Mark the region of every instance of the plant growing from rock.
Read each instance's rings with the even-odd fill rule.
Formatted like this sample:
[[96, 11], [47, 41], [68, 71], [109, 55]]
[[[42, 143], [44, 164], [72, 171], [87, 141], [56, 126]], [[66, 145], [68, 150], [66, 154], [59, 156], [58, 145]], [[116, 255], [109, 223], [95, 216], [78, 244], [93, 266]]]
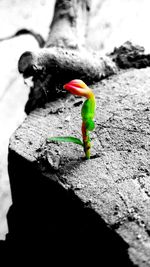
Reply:
[[89, 131], [93, 131], [95, 127], [94, 119], [95, 113], [95, 109], [96, 105], [95, 96], [91, 89], [81, 80], [75, 79], [77, 80], [73, 80], [68, 83], [64, 85], [64, 89], [68, 90], [71, 93], [75, 95], [82, 96], [86, 97], [87, 98], [84, 103], [81, 110], [82, 124], [81, 130], [82, 132], [82, 141], [76, 137], [68, 136], [52, 137], [47, 139], [50, 141], [70, 142], [83, 146], [86, 158], [86, 159], [90, 159], [90, 153], [91, 143]]

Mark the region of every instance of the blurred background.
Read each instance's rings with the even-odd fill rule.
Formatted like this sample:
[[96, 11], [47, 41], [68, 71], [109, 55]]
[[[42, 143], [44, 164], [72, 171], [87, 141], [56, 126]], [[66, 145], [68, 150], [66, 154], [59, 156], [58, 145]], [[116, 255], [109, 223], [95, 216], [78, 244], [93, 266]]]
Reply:
[[[28, 98], [29, 88], [24, 82], [22, 76], [18, 73], [17, 66], [18, 59], [22, 53], [28, 50], [33, 50], [39, 47], [37, 40], [30, 34], [16, 36], [12, 38], [8, 38], [15, 34], [18, 30], [25, 29], [31, 30], [41, 35], [46, 40], [48, 36], [50, 24], [53, 16], [55, 0], [0, 0], [0, 239], [5, 239], [5, 236], [8, 230], [7, 225], [6, 215], [11, 203], [11, 194], [9, 182], [9, 178], [7, 168], [7, 162], [9, 139], [12, 134], [25, 118], [24, 107]], [[118, 46], [129, 40], [136, 44], [144, 46], [147, 53], [150, 53], [150, 40], [149, 35], [150, 15], [149, 17], [150, 4], [149, 0], [92, 0], [92, 7], [91, 16], [87, 36], [87, 47], [97, 50], [104, 54], [113, 50], [115, 46]]]

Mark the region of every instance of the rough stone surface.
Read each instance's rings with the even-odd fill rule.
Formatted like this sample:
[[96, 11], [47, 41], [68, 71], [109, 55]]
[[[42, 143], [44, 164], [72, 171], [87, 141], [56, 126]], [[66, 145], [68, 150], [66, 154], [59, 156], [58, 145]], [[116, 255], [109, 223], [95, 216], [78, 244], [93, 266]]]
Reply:
[[71, 190], [76, 197], [86, 206], [104, 220], [105, 224], [121, 237], [128, 246], [128, 252], [130, 260], [136, 265], [141, 267], [150, 266], [150, 213], [149, 209], [150, 201], [150, 168], [149, 164], [150, 158], [149, 148], [150, 144], [149, 140], [150, 130], [149, 126], [150, 114], [150, 68], [144, 69], [123, 71], [93, 86], [97, 101], [96, 124], [95, 132], [91, 134], [93, 145], [91, 152], [92, 155], [91, 160], [84, 160], [84, 154], [81, 147], [77, 147], [73, 144], [68, 144], [64, 143], [58, 144], [46, 142], [49, 136], [68, 135], [72, 135], [80, 137], [80, 111], [82, 102], [80, 98], [73, 98], [72, 96], [47, 104], [46, 109], [38, 109], [31, 113], [21, 126], [19, 127], [11, 138], [9, 149], [9, 164], [11, 164], [11, 155], [23, 158], [32, 165], [45, 177], [61, 185], [66, 191]]

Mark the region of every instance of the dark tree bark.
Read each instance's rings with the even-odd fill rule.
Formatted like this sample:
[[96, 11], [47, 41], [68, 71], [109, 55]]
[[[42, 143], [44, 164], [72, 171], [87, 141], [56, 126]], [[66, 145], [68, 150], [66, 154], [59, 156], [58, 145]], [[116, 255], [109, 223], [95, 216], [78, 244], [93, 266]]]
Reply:
[[86, 50], [70, 49], [66, 48], [54, 47], [45, 48], [41, 50], [34, 52], [25, 52], [20, 58], [18, 65], [19, 72], [23, 74], [24, 78], [33, 77], [34, 85], [31, 89], [30, 96], [25, 108], [27, 115], [31, 111], [36, 107], [41, 107], [47, 102], [52, 100], [58, 97], [66, 95], [66, 92], [62, 90], [63, 84], [67, 82], [72, 79], [78, 78], [79, 79], [83, 79], [86, 83], [91, 84], [94, 82], [99, 81], [113, 74], [117, 73], [119, 69], [137, 68], [141, 68], [145, 67], [150, 66], [150, 55], [144, 53], [144, 48], [139, 46], [134, 45], [130, 42], [126, 42], [126, 43], [119, 47], [120, 48], [115, 48], [113, 52], [102, 58], [99, 53], [93, 53]]

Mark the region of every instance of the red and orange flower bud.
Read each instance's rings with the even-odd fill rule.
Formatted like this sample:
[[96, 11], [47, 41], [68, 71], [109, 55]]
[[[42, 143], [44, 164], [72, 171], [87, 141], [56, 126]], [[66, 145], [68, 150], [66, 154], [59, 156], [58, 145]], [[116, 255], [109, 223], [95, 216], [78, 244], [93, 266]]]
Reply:
[[63, 86], [64, 88], [65, 89], [71, 93], [75, 95], [82, 96], [87, 97], [85, 98], [89, 98], [92, 97], [93, 93], [91, 89], [81, 80], [77, 79], [73, 80]]

